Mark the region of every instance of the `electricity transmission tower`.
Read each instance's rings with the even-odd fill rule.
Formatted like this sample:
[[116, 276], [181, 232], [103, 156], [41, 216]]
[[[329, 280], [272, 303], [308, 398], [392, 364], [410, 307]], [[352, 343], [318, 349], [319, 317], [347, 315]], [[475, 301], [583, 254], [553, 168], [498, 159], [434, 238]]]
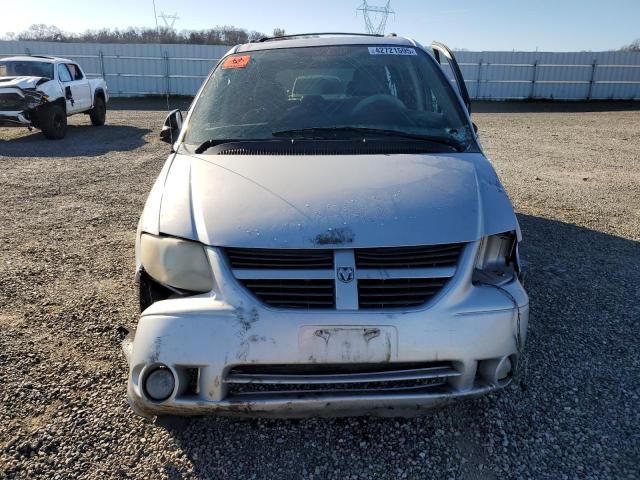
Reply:
[[391, 14], [396, 14], [390, 6], [390, 0], [388, 0], [385, 6], [373, 6], [368, 4], [367, 0], [363, 0], [362, 4], [357, 8], [356, 13], [362, 11], [365, 22], [365, 26], [367, 33], [380, 35], [384, 34], [388, 17]]
[[[172, 30], [174, 29], [175, 22], [181, 18], [175, 13], [170, 15], [163, 12], [161, 12], [159, 16], [159, 17], [163, 19], [166, 28]], [[168, 21], [171, 20], [171, 22]]]

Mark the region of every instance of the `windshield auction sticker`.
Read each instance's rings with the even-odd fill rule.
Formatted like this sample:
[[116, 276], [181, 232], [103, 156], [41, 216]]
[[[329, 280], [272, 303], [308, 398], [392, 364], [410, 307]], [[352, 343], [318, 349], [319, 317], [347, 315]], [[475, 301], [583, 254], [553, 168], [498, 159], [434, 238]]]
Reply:
[[222, 68], [225, 69], [231, 69], [246, 68], [249, 63], [251, 56], [249, 55], [244, 55], [242, 56], [232, 56], [227, 58], [223, 63]]
[[414, 56], [418, 54], [414, 48], [404, 47], [397, 47], [382, 46], [378, 47], [368, 47], [370, 55], [397, 55]]

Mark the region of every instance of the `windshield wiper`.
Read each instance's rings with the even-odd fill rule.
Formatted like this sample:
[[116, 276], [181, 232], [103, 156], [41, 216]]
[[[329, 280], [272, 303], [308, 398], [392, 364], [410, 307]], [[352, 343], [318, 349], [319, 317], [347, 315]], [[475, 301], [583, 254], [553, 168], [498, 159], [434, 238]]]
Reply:
[[[461, 142], [450, 137], [415, 134], [389, 129], [380, 129], [363, 127], [343, 126], [336, 126], [334, 127], [316, 127], [275, 131], [271, 132], [274, 137], [287, 136], [295, 136], [299, 135], [305, 137], [310, 135], [338, 133], [355, 133], [369, 135], [390, 136], [425, 141], [442, 144], [449, 146], [460, 152], [465, 150], [466, 146]], [[327, 139], [326, 135], [318, 138]]]
[[210, 148], [221, 144], [228, 143], [235, 141], [230, 139], [208, 139], [202, 143], [195, 149], [194, 154], [200, 154], [204, 152]]

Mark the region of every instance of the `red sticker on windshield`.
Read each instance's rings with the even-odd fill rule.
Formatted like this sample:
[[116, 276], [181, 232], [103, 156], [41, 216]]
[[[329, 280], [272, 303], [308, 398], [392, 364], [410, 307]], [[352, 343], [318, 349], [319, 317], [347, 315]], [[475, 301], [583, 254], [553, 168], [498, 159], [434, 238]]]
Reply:
[[242, 56], [232, 56], [227, 58], [223, 63], [222, 68], [225, 69], [231, 69], [246, 68], [249, 63], [251, 56], [249, 55], [244, 55]]

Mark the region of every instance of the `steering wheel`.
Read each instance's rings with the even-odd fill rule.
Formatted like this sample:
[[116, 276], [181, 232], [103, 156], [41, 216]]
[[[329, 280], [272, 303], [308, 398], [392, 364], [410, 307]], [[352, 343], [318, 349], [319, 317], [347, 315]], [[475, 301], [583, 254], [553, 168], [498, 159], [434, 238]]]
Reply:
[[376, 94], [363, 99], [353, 108], [352, 115], [357, 116], [368, 117], [372, 115], [378, 116], [382, 113], [386, 121], [393, 121], [400, 118], [408, 123], [412, 123], [406, 112], [406, 107], [404, 103], [394, 96], [387, 94]]

